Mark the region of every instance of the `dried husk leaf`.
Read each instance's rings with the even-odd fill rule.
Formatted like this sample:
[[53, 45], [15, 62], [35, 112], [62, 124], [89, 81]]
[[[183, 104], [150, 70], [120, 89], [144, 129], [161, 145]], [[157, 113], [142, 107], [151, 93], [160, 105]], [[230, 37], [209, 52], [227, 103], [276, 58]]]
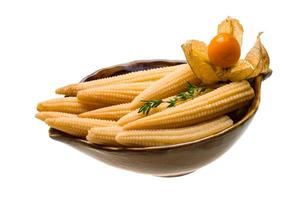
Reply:
[[260, 74], [266, 74], [270, 72], [269, 66], [270, 62], [269, 56], [264, 46], [261, 41], [260, 37], [262, 33], [259, 33], [256, 40], [255, 44], [248, 53], [245, 58], [248, 62], [252, 64], [252, 65], [255, 69], [251, 75], [247, 78], [252, 78], [257, 76]]
[[196, 76], [205, 84], [212, 84], [218, 82], [218, 78], [213, 68], [209, 63], [209, 61], [207, 51], [207, 47], [205, 43], [197, 40], [190, 40], [185, 43], [182, 46], [186, 59], [189, 65], [193, 71]]
[[247, 79], [253, 72], [255, 68], [254, 69], [253, 65], [246, 60], [239, 60], [237, 64], [233, 67], [231, 68], [229, 72], [226, 73], [229, 73], [225, 75], [226, 79], [228, 80], [228, 79], [232, 81], [239, 81]]
[[247, 79], [253, 72], [254, 71], [254, 67], [248, 61], [243, 59], [244, 60], [239, 60], [233, 67], [226, 69], [218, 67], [215, 67], [217, 75], [218, 75], [219, 79], [219, 80], [224, 81], [230, 80], [233, 81], [239, 81]]
[[230, 34], [234, 37], [235, 37], [238, 42], [241, 48], [242, 44], [243, 32], [244, 32], [243, 27], [240, 23], [239, 20], [229, 17], [228, 17], [218, 25], [218, 33], [226, 33]]

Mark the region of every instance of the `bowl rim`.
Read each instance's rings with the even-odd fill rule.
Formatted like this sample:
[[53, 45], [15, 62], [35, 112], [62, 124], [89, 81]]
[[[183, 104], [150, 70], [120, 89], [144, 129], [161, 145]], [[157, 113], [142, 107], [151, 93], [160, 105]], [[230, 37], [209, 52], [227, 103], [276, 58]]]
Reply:
[[[252, 102], [246, 115], [232, 126], [222, 131], [197, 140], [177, 144], [149, 147], [118, 147], [106, 146], [92, 143], [86, 140], [81, 138], [77, 138], [73, 136], [62, 134], [59, 131], [54, 133], [49, 130], [49, 136], [53, 139], [62, 139], [75, 141], [81, 144], [95, 149], [111, 151], [119, 152], [120, 151], [141, 151], [162, 150], [166, 150], [178, 148], [190, 145], [197, 143], [201, 143], [211, 139], [223, 136], [233, 130], [244, 124], [247, 121], [255, 114], [258, 109], [260, 103], [261, 93], [261, 84], [264, 78], [266, 78], [261, 75], [258, 76], [253, 79], [254, 83], [253, 85], [255, 93], [255, 96]], [[174, 60], [147, 60], [145, 61], [140, 60], [136, 61], [130, 62], [126, 64], [129, 64], [140, 62], [177, 62]], [[102, 70], [103, 70], [119, 66], [121, 65], [116, 65], [114, 66], [100, 69], [84, 78], [82, 81], [91, 76]], [[180, 62], [182, 61], [177, 61]]]

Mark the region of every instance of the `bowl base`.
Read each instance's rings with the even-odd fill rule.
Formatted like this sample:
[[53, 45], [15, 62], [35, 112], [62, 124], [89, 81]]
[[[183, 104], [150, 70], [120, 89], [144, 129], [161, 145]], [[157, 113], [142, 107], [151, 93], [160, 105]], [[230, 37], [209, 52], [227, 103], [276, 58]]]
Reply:
[[181, 173], [172, 175], [161, 175], [163, 176], [158, 175], [157, 177], [168, 178], [178, 177], [187, 175], [192, 173], [196, 171], [197, 170], [191, 170], [193, 171], [185, 172]]

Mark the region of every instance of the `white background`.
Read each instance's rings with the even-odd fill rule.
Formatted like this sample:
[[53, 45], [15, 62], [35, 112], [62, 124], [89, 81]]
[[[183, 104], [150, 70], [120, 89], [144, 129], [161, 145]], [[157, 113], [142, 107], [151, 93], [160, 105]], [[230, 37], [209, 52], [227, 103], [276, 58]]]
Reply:
[[[32, 0], [24, 1], [0, 0], [0, 67], [1, 107], [0, 111], [1, 123], [0, 156], [0, 199], [140, 199], [274, 199], [300, 199], [300, 172], [299, 89], [299, 32], [300, 11], [296, 1], [213, 1], [140, 1], [75, 1], [54, 0], [50, 1]], [[216, 34], [216, 25], [228, 15], [239, 18], [245, 29], [243, 50], [244, 54], [252, 45], [259, 30], [264, 32], [262, 39], [270, 54], [273, 73], [272, 77], [263, 83], [262, 101], [257, 115], [241, 139], [221, 158], [192, 174], [176, 178], [158, 178], [117, 169], [97, 161], [69, 147], [48, 138], [47, 126], [34, 118], [36, 102], [55, 97], [54, 91], [57, 87], [78, 81], [84, 76], [99, 68], [138, 59], [164, 58], [169, 59], [185, 59], [179, 46], [188, 39], [199, 39], [207, 42]]]

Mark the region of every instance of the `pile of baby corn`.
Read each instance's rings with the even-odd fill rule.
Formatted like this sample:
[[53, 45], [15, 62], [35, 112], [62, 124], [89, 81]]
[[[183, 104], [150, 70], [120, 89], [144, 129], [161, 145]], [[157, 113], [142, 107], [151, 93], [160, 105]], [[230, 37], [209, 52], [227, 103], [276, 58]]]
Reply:
[[[141, 105], [140, 99], [152, 99], [163, 98], [174, 95], [186, 89], [186, 81], [196, 84], [199, 80], [194, 75], [187, 64], [181, 65], [131, 73], [114, 77], [101, 79], [89, 82], [77, 84], [57, 89], [57, 94], [74, 95], [74, 97], [59, 98], [42, 102], [38, 104], [37, 108], [40, 112], [35, 116], [44, 121], [51, 127], [57, 129], [74, 136], [84, 138], [93, 143], [114, 146], [122, 145], [129, 146], [153, 146], [174, 144], [191, 141], [219, 132], [231, 126], [233, 122], [230, 118], [223, 115], [240, 107], [254, 97], [254, 91], [247, 81], [233, 82], [220, 87], [206, 94], [198, 96], [193, 99], [176, 106], [172, 108], [168, 108], [164, 103], [153, 109], [146, 115], [142, 113], [138, 113], [138, 109]], [[135, 80], [129, 77], [143, 77], [143, 79]], [[181, 79], [179, 82], [177, 78]]]
[[55, 129], [59, 130], [76, 137], [82, 138], [86, 138], [89, 142], [102, 145], [113, 146], [144, 147], [169, 145], [188, 142], [200, 139], [220, 132], [232, 126], [233, 122], [226, 114], [236, 110], [246, 105], [250, 100], [254, 98], [254, 91], [247, 80], [231, 81], [221, 85], [209, 92], [197, 95], [193, 98], [170, 108], [164, 102], [155, 108], [151, 109], [147, 115], [138, 111], [143, 104], [143, 100], [163, 99], [167, 100], [181, 92], [185, 91], [188, 83], [195, 85], [203, 84], [203, 82], [192, 70], [190, 64], [182, 64], [174, 66], [168, 66], [160, 68], [134, 72], [122, 75], [100, 79], [82, 83], [71, 84], [56, 90], [57, 94], [68, 96], [42, 102], [38, 104], [37, 109], [39, 112], [36, 117]]

